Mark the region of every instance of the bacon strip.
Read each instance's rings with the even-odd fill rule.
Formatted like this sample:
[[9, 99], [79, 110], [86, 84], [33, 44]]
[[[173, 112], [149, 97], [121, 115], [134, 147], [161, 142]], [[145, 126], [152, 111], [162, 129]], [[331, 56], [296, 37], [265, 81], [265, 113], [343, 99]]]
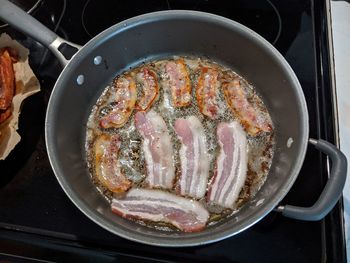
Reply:
[[149, 186], [151, 187], [172, 188], [175, 175], [175, 170], [173, 158], [173, 152], [171, 138], [168, 132], [166, 124], [160, 115], [152, 110], [147, 113], [143, 112], [137, 112], [135, 115], [135, 125], [137, 129], [143, 137], [143, 149], [145, 156], [147, 167], [147, 176], [146, 180]]
[[8, 109], [4, 110], [0, 110], [0, 124], [6, 120], [10, 117], [12, 113], [11, 112], [11, 108], [9, 107]]
[[247, 132], [252, 136], [255, 136], [262, 132], [271, 132], [272, 128], [271, 120], [268, 116], [263, 114], [259, 109], [253, 107], [251, 103], [248, 101], [244, 90], [243, 90], [241, 81], [235, 78], [233, 81], [223, 84], [223, 88], [226, 101], [229, 106], [235, 115], [237, 116]]
[[137, 96], [137, 91], [135, 81], [129, 76], [122, 76], [114, 80], [113, 87], [116, 91], [114, 104], [111, 112], [105, 116], [100, 120], [100, 126], [103, 128], [112, 128], [110, 127], [118, 128], [122, 127], [128, 120], [134, 108], [136, 102]]
[[216, 69], [205, 67], [201, 67], [201, 74], [198, 80], [196, 92], [196, 96], [199, 108], [202, 114], [212, 119], [217, 119], [218, 115], [218, 109], [219, 111], [217, 100], [218, 73]]
[[170, 88], [172, 97], [173, 107], [181, 107], [188, 106], [191, 102], [191, 85], [189, 75], [187, 71], [185, 63], [183, 59], [179, 59], [177, 60], [168, 62], [165, 66], [165, 72], [169, 78], [168, 85]]
[[200, 199], [205, 195], [209, 171], [209, 165], [210, 163], [207, 148], [206, 136], [201, 122], [195, 116], [191, 116], [185, 119], [176, 119], [174, 127], [175, 131], [182, 143], [182, 145], [179, 153], [181, 162], [181, 176], [178, 185], [178, 189], [181, 195], [194, 197]]
[[246, 179], [247, 167], [247, 141], [245, 132], [237, 122], [232, 122], [230, 123], [221, 123], [218, 125], [217, 132], [218, 141], [221, 149], [217, 161], [217, 165], [214, 177], [208, 195], [209, 202], [217, 204], [227, 208], [233, 208]]
[[165, 222], [173, 225], [184, 232], [197, 232], [205, 228], [209, 216], [208, 212], [199, 202], [182, 197], [180, 197], [170, 193], [158, 190], [140, 189], [131, 189], [124, 199], [119, 199], [113, 198], [111, 208], [114, 213], [125, 218], [133, 218], [146, 220], [156, 222]]
[[0, 49], [0, 110], [4, 110], [8, 109], [11, 105], [13, 96], [14, 96], [15, 90], [15, 75], [13, 67], [13, 62], [16, 62], [16, 58], [12, 56], [13, 51], [9, 50], [9, 48], [4, 48]]
[[103, 134], [96, 138], [94, 145], [95, 161], [95, 170], [97, 178], [103, 185], [111, 191], [117, 193], [125, 192], [127, 190], [131, 187], [131, 182], [126, 178], [121, 169], [118, 159], [118, 155], [120, 147], [120, 139], [118, 135], [111, 135]]
[[143, 96], [140, 98], [136, 104], [136, 109], [140, 111], [145, 111], [149, 108], [150, 108], [157, 98], [158, 97], [159, 89], [157, 80], [157, 76], [155, 72], [145, 67], [136, 75], [136, 80], [137, 78], [138, 82], [142, 87], [143, 92]]

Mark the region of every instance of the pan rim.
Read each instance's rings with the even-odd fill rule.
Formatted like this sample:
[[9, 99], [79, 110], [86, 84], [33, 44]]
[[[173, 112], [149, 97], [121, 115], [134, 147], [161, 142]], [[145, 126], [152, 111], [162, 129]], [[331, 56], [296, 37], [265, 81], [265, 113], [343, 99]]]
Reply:
[[[308, 113], [305, 98], [300, 83], [291, 67], [277, 49], [261, 36], [257, 33], [243, 25], [230, 19], [220, 16], [204, 12], [184, 10], [168, 10], [149, 13], [134, 17], [123, 21], [105, 30], [93, 38], [83, 46], [63, 70], [59, 76], [52, 91], [48, 104], [45, 121], [45, 136], [46, 146], [50, 163], [56, 177], [59, 183], [66, 194], [79, 210], [98, 225], [112, 233], [129, 240], [149, 245], [164, 247], [182, 247], [195, 246], [213, 243], [235, 235], [255, 224], [273, 210], [288, 192], [294, 183], [298, 175], [304, 161], [308, 144], [309, 129], [308, 120]], [[84, 203], [81, 199], [74, 191], [66, 180], [64, 174], [60, 172], [60, 168], [58, 164], [54, 150], [50, 145], [53, 140], [50, 116], [54, 109], [54, 105], [55, 95], [60, 88], [60, 83], [72, 66], [80, 61], [88, 52], [93, 45], [127, 29], [136, 26], [140, 23], [170, 19], [174, 18], [200, 19], [227, 27], [232, 27], [261, 45], [278, 63], [288, 74], [295, 89], [298, 99], [302, 118], [300, 122], [303, 128], [300, 135], [301, 146], [298, 158], [296, 159], [290, 175], [276, 195], [272, 196], [270, 200], [256, 210], [249, 220], [245, 221], [238, 225], [237, 229], [226, 230], [220, 233], [210, 235], [210, 238], [206, 237], [200, 237], [190, 234], [188, 238], [182, 236], [181, 240], [174, 238], [169, 239], [162, 237], [149, 237], [142, 233], [131, 233], [121, 228], [117, 228], [108, 220]]]

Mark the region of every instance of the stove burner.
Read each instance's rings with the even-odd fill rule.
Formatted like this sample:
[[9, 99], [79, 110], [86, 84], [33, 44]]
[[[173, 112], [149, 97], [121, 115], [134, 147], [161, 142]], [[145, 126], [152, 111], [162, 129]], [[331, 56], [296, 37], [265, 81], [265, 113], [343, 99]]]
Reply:
[[274, 4], [269, 0], [251, 3], [248, 1], [240, 0], [236, 1], [212, 0], [150, 0], [146, 2], [142, 1], [127, 1], [119, 0], [113, 1], [87, 0], [82, 10], [81, 19], [82, 25], [87, 35], [92, 38], [100, 32], [117, 23], [131, 17], [150, 12], [175, 9], [203, 11], [216, 14], [230, 18], [247, 26], [260, 34], [274, 45], [278, 40], [282, 30], [282, 20], [278, 10]]
[[278, 20], [278, 31], [275, 38], [272, 42], [273, 45], [275, 45], [279, 38], [281, 34], [282, 30], [282, 20], [280, 14], [278, 10], [275, 6], [270, 0], [266, 0], [271, 6], [275, 12], [276, 16]]
[[[62, 0], [62, 4], [60, 10], [61, 11], [57, 14], [53, 13], [50, 15], [50, 19], [53, 25], [53, 29], [52, 27], [51, 30], [58, 34], [60, 37], [67, 38], [67, 35], [65, 31], [60, 27], [62, 19], [66, 11], [66, 7], [67, 5], [66, 0]], [[41, 58], [39, 65], [42, 66], [44, 63], [48, 55], [49, 51], [48, 49], [45, 49], [44, 54]]]

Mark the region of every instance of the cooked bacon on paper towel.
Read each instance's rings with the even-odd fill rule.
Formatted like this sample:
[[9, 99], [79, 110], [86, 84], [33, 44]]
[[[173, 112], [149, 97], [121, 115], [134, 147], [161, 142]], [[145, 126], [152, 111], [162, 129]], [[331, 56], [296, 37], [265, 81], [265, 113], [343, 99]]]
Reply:
[[10, 117], [12, 113], [11, 112], [11, 107], [7, 108], [9, 109], [4, 110], [0, 110], [0, 124], [6, 120]]
[[207, 149], [207, 145], [205, 132], [203, 126], [197, 117], [191, 116], [185, 119], [181, 118], [175, 121], [174, 129], [182, 144], [179, 154], [181, 163], [181, 175], [178, 184], [178, 188], [180, 195], [189, 196], [199, 199], [204, 197], [207, 185], [210, 161]]
[[4, 122], [7, 118], [11, 116], [11, 111], [10, 107], [15, 93], [15, 74], [13, 66], [13, 63], [17, 62], [18, 57], [17, 53], [14, 49], [6, 47], [0, 49], [0, 123]]
[[151, 187], [156, 187], [172, 189], [175, 174], [175, 170], [173, 156], [174, 157], [171, 139], [166, 124], [161, 116], [153, 110], [146, 113], [144, 112], [137, 112], [135, 115], [135, 126], [143, 138], [142, 148], [144, 152], [147, 169], [146, 183]]
[[217, 128], [217, 136], [220, 147], [220, 152], [217, 161], [215, 174], [208, 193], [208, 202], [216, 204], [228, 208], [234, 208], [234, 205], [245, 182], [247, 170], [247, 142], [246, 135], [239, 123], [235, 122], [229, 123], [220, 123]]
[[136, 189], [132, 188], [126, 195], [125, 198], [121, 199], [114, 198], [112, 201], [111, 208], [113, 212], [125, 218], [133, 218], [157, 222], [165, 222], [173, 225], [184, 232], [196, 232], [205, 228], [209, 215], [208, 211], [198, 202], [163, 191], [146, 189]]

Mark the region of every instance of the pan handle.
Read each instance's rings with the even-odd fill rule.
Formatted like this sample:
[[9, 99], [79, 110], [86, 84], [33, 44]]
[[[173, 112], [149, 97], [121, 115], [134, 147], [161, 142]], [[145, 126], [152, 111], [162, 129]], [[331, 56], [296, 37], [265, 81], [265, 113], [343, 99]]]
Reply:
[[300, 207], [288, 205], [278, 207], [277, 210], [287, 217], [297, 219], [308, 221], [317, 221], [323, 219], [333, 208], [341, 196], [345, 184], [347, 173], [347, 160], [344, 154], [334, 145], [326, 141], [322, 140], [309, 139], [309, 143], [313, 144], [316, 148], [327, 155], [331, 160], [332, 167], [328, 181], [321, 194], [319, 198], [313, 206], [309, 207]]
[[31, 37], [39, 42], [51, 50], [59, 60], [64, 67], [68, 63], [70, 58], [68, 54], [64, 55], [61, 51], [65, 46], [71, 47], [69, 49], [69, 53], [75, 53], [82, 47], [80, 46], [65, 40], [61, 38], [34, 18], [12, 3], [6, 0], [0, 0], [0, 18], [2, 21], [7, 23], [23, 33]]

